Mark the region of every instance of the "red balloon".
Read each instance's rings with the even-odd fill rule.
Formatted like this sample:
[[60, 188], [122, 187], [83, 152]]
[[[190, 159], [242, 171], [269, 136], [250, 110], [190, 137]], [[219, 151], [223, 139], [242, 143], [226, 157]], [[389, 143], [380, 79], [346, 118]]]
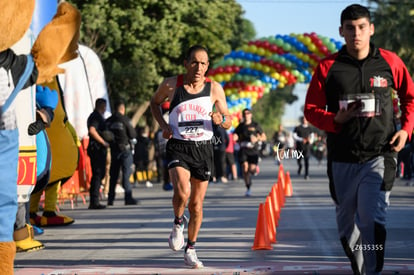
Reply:
[[269, 46], [269, 50], [273, 53], [276, 53], [278, 51], [278, 47], [276, 45], [272, 44]]
[[249, 85], [247, 85], [246, 88], [247, 92], [248, 90], [249, 92], [254, 90], [253, 86]]
[[287, 70], [283, 70], [280, 74], [288, 79], [288, 78], [290, 74]]
[[240, 110], [239, 112], [236, 113], [236, 116], [238, 120], [241, 120], [242, 119], [242, 115]]
[[234, 82], [226, 82], [224, 86], [224, 89], [229, 88], [230, 89], [234, 87]]
[[329, 53], [329, 52], [328, 48], [324, 45], [323, 44], [320, 48], [320, 50], [324, 55], [328, 55]]
[[224, 72], [224, 68], [223, 67], [220, 67], [216, 68], [216, 73], [219, 74], [223, 73]]
[[240, 67], [239, 67], [235, 65], [233, 65], [232, 68], [233, 68], [233, 72], [238, 73], [240, 71]]
[[234, 82], [234, 87], [239, 89], [242, 88], [243, 85], [242, 82], [238, 81], [236, 82]]
[[224, 72], [227, 73], [232, 73], [233, 72], [233, 68], [230, 66], [228, 66], [224, 68]]

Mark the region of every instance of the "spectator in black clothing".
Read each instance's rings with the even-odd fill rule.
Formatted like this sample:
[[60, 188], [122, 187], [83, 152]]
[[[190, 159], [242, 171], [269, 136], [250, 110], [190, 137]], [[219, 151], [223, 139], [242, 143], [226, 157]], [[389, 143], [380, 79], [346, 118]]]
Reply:
[[162, 178], [163, 184], [163, 190], [168, 191], [174, 190], [172, 184], [170, 180], [168, 169], [168, 162], [166, 154], [166, 148], [167, 142], [168, 140], [163, 137], [163, 132], [161, 128], [155, 133], [154, 137], [155, 157], [157, 168], [157, 173], [158, 181], [160, 182]]
[[88, 155], [90, 158], [92, 173], [89, 192], [90, 194], [90, 200], [89, 209], [103, 209], [107, 206], [99, 204], [99, 198], [100, 188], [102, 181], [105, 176], [105, 172], [107, 153], [107, 148], [109, 148], [108, 142], [103, 138], [103, 134], [106, 129], [105, 120], [103, 116], [107, 107], [107, 101], [102, 98], [96, 99], [94, 111], [90, 115], [87, 120], [88, 133], [89, 137], [89, 142], [87, 150]]
[[151, 141], [145, 128], [139, 126], [136, 128], [137, 136], [137, 141], [135, 145], [134, 156], [135, 171], [134, 176], [135, 180], [138, 181], [137, 172], [141, 172], [146, 187], [153, 187], [153, 185], [149, 179], [149, 173], [148, 169], [150, 161], [149, 160], [149, 150], [151, 143]]
[[120, 171], [122, 167], [122, 177], [121, 182], [125, 192], [124, 197], [125, 205], [135, 205], [139, 202], [132, 197], [132, 188], [129, 181], [132, 171], [133, 158], [131, 141], [136, 138], [136, 133], [127, 116], [125, 116], [125, 105], [121, 100], [114, 105], [115, 113], [109, 118], [106, 121], [107, 128], [114, 134], [114, 141], [110, 143], [111, 152], [110, 183], [108, 197], [108, 205], [113, 205], [115, 197], [115, 190]]
[[215, 170], [214, 175], [216, 183], [227, 183], [228, 181], [225, 176], [226, 172], [226, 148], [229, 142], [229, 138], [227, 133], [225, 129], [216, 125], [213, 125], [213, 131], [214, 135], [212, 141], [213, 145], [214, 159], [214, 166]]
[[309, 159], [311, 152], [311, 142], [310, 138], [313, 131], [305, 117], [301, 117], [301, 124], [296, 127], [293, 132], [293, 137], [296, 142], [296, 151], [303, 153], [298, 155], [297, 164], [298, 162], [298, 175], [302, 174], [301, 173], [302, 167], [302, 159], [303, 157], [305, 167], [305, 171], [304, 178], [309, 180]]

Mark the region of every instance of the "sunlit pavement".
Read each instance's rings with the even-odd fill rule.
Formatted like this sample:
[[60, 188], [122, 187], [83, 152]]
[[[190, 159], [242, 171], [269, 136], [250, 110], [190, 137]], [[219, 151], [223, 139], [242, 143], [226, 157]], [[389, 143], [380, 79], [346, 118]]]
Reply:
[[[154, 188], [147, 188], [143, 185], [134, 188], [134, 196], [140, 200], [140, 206], [123, 206], [123, 194], [118, 194], [114, 206], [101, 210], [88, 210], [79, 197], [77, 206], [72, 209], [68, 200], [60, 206], [61, 212], [75, 219], [75, 223], [65, 227], [45, 227], [45, 234], [35, 237], [45, 245], [45, 249], [35, 252], [17, 253], [15, 263], [15, 275], [49, 274], [212, 274], [352, 274], [350, 267], [338, 240], [335, 219], [334, 206], [329, 196], [328, 183], [325, 173], [325, 161], [319, 166], [315, 160], [311, 160], [310, 179], [306, 180], [297, 174], [296, 160], [285, 160], [283, 166], [285, 172], [289, 171], [294, 194], [286, 199], [285, 205], [281, 210], [276, 233], [276, 243], [271, 245], [271, 250], [252, 250], [255, 234], [259, 205], [265, 201], [277, 179], [278, 167], [271, 158], [264, 158], [260, 166], [260, 173], [253, 179], [252, 197], [244, 197], [245, 190], [243, 182], [230, 181], [226, 184], [210, 184], [204, 206], [204, 220], [196, 245], [198, 258], [204, 262], [205, 268], [196, 270], [185, 268], [183, 260], [183, 251], [177, 252], [169, 250], [167, 240], [172, 226], [171, 191], [163, 191], [161, 184], [154, 184]], [[383, 274], [414, 274], [414, 187], [408, 185], [405, 181], [397, 180], [391, 195], [391, 204], [388, 217], [388, 237], [386, 247], [386, 258]]]

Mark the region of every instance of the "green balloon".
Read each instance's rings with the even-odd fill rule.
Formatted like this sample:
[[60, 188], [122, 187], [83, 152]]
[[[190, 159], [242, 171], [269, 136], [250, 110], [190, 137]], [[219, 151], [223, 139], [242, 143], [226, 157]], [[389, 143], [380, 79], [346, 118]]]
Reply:
[[333, 43], [331, 42], [327, 44], [327, 47], [330, 52], [335, 52], [336, 50], [336, 45]]
[[284, 43], [282, 46], [283, 49], [288, 52], [291, 50], [291, 45], [287, 43]]
[[329, 38], [328, 37], [324, 37], [321, 39], [324, 45], [326, 46], [330, 43], [331, 43]]
[[284, 43], [283, 39], [279, 38], [278, 39], [277, 37], [275, 42], [277, 46], [282, 47], [282, 46]]
[[234, 65], [234, 59], [232, 58], [227, 58], [226, 60], [225, 58], [225, 63], [227, 66], [231, 66]]
[[242, 66], [246, 68], [250, 68], [251, 64], [251, 62], [246, 60], [245, 59], [242, 63]]
[[242, 81], [243, 80], [243, 76], [239, 74], [236, 74], [232, 77], [237, 81]]

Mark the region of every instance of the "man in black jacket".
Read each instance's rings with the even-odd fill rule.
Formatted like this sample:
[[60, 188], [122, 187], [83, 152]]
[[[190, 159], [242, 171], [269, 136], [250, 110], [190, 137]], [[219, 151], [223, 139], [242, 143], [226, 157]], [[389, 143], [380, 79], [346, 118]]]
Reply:
[[107, 149], [109, 145], [103, 137], [103, 133], [106, 129], [105, 122], [103, 115], [105, 113], [107, 105], [107, 101], [103, 98], [98, 98], [95, 103], [95, 108], [88, 118], [87, 123], [89, 138], [89, 142], [87, 152], [91, 162], [92, 176], [90, 184], [90, 200], [89, 209], [104, 209], [106, 206], [99, 204], [99, 196], [100, 188], [102, 180], [105, 176], [105, 169], [106, 163]]
[[[404, 63], [395, 53], [377, 47], [369, 41], [374, 32], [369, 10], [364, 6], [353, 4], [344, 9], [341, 15], [340, 35], [344, 37], [346, 44], [336, 53], [322, 60], [315, 70], [307, 93], [304, 111], [306, 117], [311, 124], [327, 132], [328, 162], [328, 174], [333, 198], [336, 204], [336, 214], [339, 237], [344, 250], [350, 261], [354, 274], [380, 274], [383, 268], [386, 233], [386, 217], [390, 193], [396, 173], [396, 155], [403, 147], [413, 132], [414, 120], [414, 84]], [[394, 109], [393, 90], [397, 91], [400, 104], [401, 115], [398, 120]]]
[[120, 170], [122, 167], [122, 175], [121, 182], [125, 192], [124, 198], [125, 202], [125, 205], [135, 205], [139, 202], [133, 198], [131, 185], [129, 181], [132, 171], [131, 167], [133, 162], [133, 158], [131, 141], [136, 138], [136, 133], [127, 116], [125, 116], [125, 105], [122, 101], [118, 101], [114, 106], [115, 112], [106, 122], [107, 127], [114, 135], [114, 141], [110, 143], [111, 152], [110, 183], [108, 197], [108, 205], [113, 205], [115, 197], [115, 189], [119, 175]]

